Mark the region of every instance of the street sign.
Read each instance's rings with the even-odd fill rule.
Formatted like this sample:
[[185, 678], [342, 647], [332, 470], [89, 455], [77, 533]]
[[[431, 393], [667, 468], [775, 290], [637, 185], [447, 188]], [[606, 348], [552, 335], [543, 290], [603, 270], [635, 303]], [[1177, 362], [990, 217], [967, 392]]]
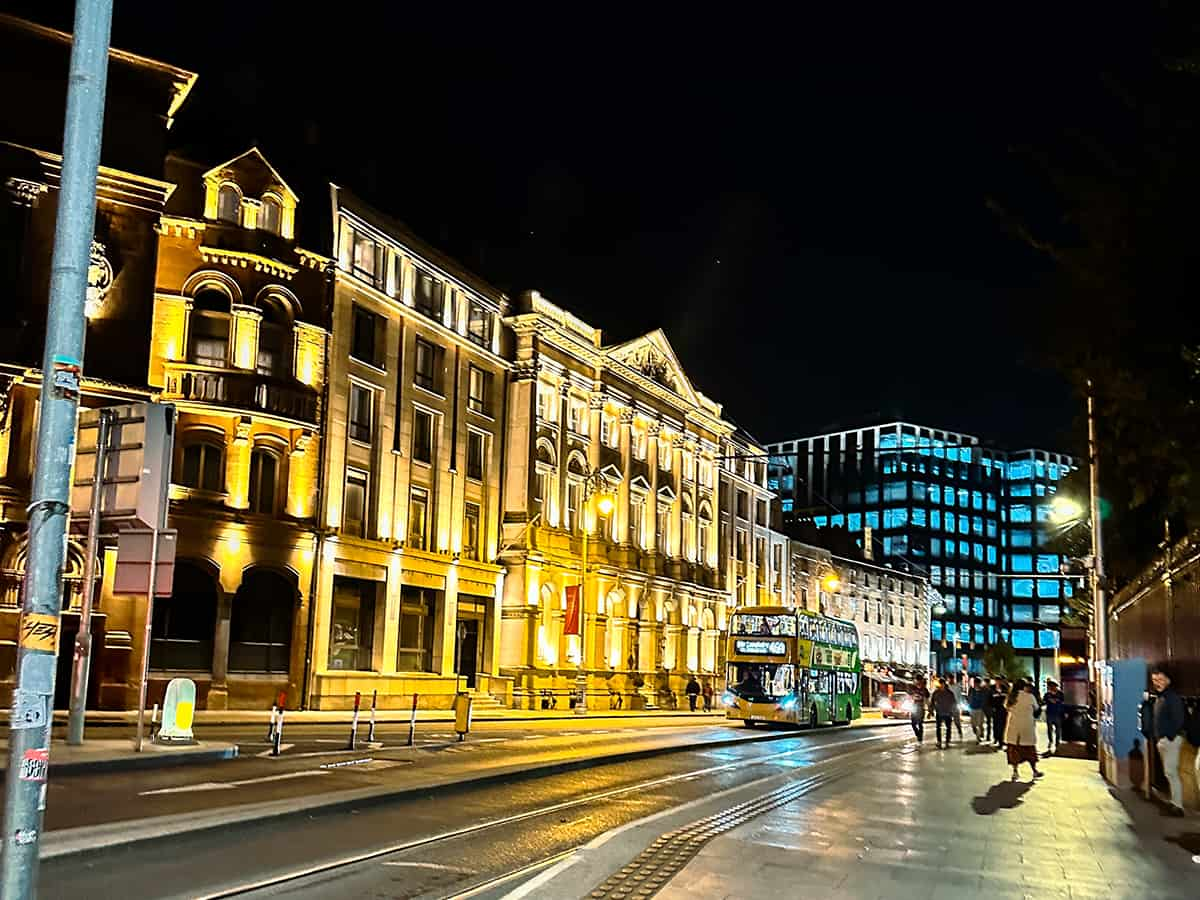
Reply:
[[[107, 524], [122, 527], [160, 529], [165, 527], [175, 423], [175, 408], [172, 404], [134, 403], [105, 408], [109, 417], [109, 437], [100, 478], [99, 505], [101, 519]], [[72, 516], [78, 519], [86, 519], [90, 509], [97, 464], [101, 409], [80, 410], [71, 504]]]
[[[149, 588], [149, 576], [155, 532], [144, 530], [127, 530], [119, 533], [117, 560], [114, 573], [113, 594], [146, 595]], [[158, 551], [156, 561], [155, 596], [168, 597], [172, 594], [173, 571], [176, 552], [177, 530], [171, 529], [157, 532]]]

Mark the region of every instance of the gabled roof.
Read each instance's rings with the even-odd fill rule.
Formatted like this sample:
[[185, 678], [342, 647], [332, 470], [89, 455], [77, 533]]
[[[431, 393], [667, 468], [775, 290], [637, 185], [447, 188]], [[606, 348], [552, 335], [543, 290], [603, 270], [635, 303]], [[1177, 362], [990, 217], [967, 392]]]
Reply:
[[204, 173], [202, 177], [206, 179], [220, 174], [227, 169], [240, 167], [244, 160], [253, 164], [255, 162], [265, 168], [270, 175], [273, 181], [283, 188], [293, 202], [298, 201], [298, 196], [269, 162], [257, 147], [252, 147], [235, 157], [218, 165]]
[[626, 366], [684, 399], [694, 406], [702, 405], [698, 394], [684, 372], [678, 358], [664, 332], [659, 328], [635, 339], [603, 349], [604, 356]]

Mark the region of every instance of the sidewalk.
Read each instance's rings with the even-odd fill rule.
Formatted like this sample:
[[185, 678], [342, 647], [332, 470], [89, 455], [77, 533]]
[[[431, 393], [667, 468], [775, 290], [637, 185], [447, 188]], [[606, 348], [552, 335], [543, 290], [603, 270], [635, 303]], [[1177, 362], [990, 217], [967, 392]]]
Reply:
[[888, 767], [862, 766], [853, 775], [714, 838], [655, 895], [662, 900], [722, 898], [777, 900], [781, 897], [844, 898], [913, 898], [993, 900], [1000, 898], [1194, 898], [1200, 895], [1200, 868], [1191, 856], [1200, 852], [1200, 819], [1164, 819], [1153, 806], [1127, 792], [1116, 793], [1098, 775], [1095, 762], [1057, 758], [1044, 760], [1045, 778], [1033, 783], [1025, 766], [1019, 782], [1012, 782], [1003, 754], [975, 747], [970, 740], [939, 752], [930, 743], [898, 753]]
[[[49, 770], [52, 775], [111, 772], [207, 763], [237, 758], [238, 746], [232, 743], [212, 742], [200, 742], [190, 745], [159, 745], [146, 738], [141, 752], [136, 752], [129, 739], [98, 739], [90, 738], [82, 746], [73, 746], [59, 740], [51, 741], [49, 757]], [[0, 739], [0, 772], [7, 768], [8, 741]]]

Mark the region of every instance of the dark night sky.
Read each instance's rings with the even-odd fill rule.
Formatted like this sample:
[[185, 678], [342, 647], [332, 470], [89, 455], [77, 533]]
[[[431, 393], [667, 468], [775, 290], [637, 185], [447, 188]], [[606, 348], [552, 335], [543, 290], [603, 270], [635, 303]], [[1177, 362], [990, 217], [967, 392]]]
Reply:
[[[116, 0], [113, 44], [197, 71], [201, 77], [176, 126], [176, 141], [213, 164], [256, 141], [287, 178], [304, 171], [332, 176], [511, 293], [532, 286], [620, 340], [663, 325], [696, 385], [764, 441], [880, 412], [969, 431], [1016, 444], [1055, 445], [1077, 410], [1064, 382], [1033, 362], [1032, 341], [1045, 303], [1053, 302], [1049, 266], [1005, 231], [984, 200], [1025, 182], [1010, 147], [1045, 136], [1096, 90], [1097, 74], [1139, 41], [1137, 23], [1106, 17], [1092, 6], [1088, 18], [1052, 20], [1039, 6], [962, 7], [945, 14], [859, 10], [841, 20], [799, 4], [786, 20], [765, 8], [723, 6], [658, 14], [651, 6], [547, 7], [535, 13], [509, 3], [478, 11], [465, 4], [330, 4], [305, 17], [302, 5], [256, 2], [185, 4]], [[37, 3], [35, 19], [69, 29], [70, 17]]]

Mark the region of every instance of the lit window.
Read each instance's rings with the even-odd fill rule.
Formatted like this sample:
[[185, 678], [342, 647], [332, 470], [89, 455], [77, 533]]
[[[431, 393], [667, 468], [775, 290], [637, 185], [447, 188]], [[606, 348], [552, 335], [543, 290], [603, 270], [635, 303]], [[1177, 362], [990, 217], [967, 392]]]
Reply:
[[482, 347], [490, 348], [492, 340], [492, 330], [493, 314], [484, 306], [472, 300], [468, 302], [468, 312], [467, 335], [470, 340]]
[[492, 377], [491, 373], [485, 371], [474, 365], [469, 365], [468, 392], [468, 408], [472, 411], [483, 414], [490, 414], [490, 391]]
[[414, 383], [425, 389], [438, 394], [442, 393], [442, 369], [441, 362], [444, 349], [421, 338], [416, 338], [415, 346]]
[[382, 254], [380, 245], [370, 238], [358, 232], [353, 232], [352, 272], [374, 286], [382, 273], [381, 258]]
[[236, 186], [226, 183], [221, 186], [218, 192], [217, 218], [222, 221], [236, 224], [240, 222], [241, 195]]
[[1016, 573], [1027, 573], [1033, 571], [1033, 559], [1031, 555], [1027, 554], [1014, 554], [1010, 556], [1010, 571]]
[[361, 537], [365, 535], [366, 529], [365, 523], [367, 506], [368, 474], [362, 471], [353, 469], [347, 469], [343, 505], [343, 530], [347, 535]]
[[485, 435], [472, 430], [468, 432], [468, 439], [466, 473], [468, 478], [479, 481], [483, 481], [485, 450]]
[[415, 308], [429, 317], [441, 321], [444, 305], [444, 292], [442, 282], [424, 270], [416, 268], [414, 272], [413, 298]]
[[1034, 632], [1029, 629], [1014, 629], [1011, 633], [1011, 640], [1012, 646], [1016, 649], [1033, 649], [1034, 645]]
[[370, 444], [372, 440], [372, 425], [374, 398], [374, 392], [367, 388], [358, 384], [352, 383], [350, 388], [349, 433], [351, 440], [366, 444]]
[[476, 504], [468, 502], [464, 506], [464, 519], [462, 541], [462, 554], [464, 558], [472, 560], [479, 560], [480, 507]]
[[263, 198], [260, 209], [257, 224], [260, 229], [277, 235], [281, 233], [282, 213], [282, 207], [279, 201], [271, 195]]
[[427, 549], [429, 493], [423, 488], [413, 487], [410, 497], [407, 546], [419, 549]]

